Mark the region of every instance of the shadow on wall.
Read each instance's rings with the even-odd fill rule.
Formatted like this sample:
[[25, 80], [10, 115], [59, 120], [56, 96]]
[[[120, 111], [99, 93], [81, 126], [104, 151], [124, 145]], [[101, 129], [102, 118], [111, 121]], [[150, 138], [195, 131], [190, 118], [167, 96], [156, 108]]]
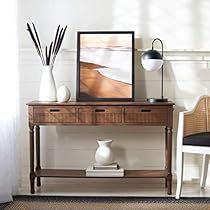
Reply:
[[142, 39], [138, 38], [136, 38], [135, 41], [135, 62], [135, 76], [134, 74], [135, 82], [135, 99], [146, 99], [147, 97], [146, 89], [145, 84], [145, 72], [141, 63], [141, 60], [142, 52], [139, 52], [138, 49], [142, 49]]

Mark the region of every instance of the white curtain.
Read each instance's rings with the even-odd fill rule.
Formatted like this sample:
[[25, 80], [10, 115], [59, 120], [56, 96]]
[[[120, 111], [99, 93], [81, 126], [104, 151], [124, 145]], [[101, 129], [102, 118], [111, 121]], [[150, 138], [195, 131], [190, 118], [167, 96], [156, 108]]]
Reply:
[[17, 15], [16, 8], [17, 10], [16, 0], [7, 0], [3, 1], [0, 1], [0, 203], [7, 202], [12, 200], [12, 195], [16, 193], [17, 187], [16, 152], [16, 144], [17, 132], [18, 106], [19, 100], [18, 93], [19, 89], [18, 84], [18, 67], [17, 63], [18, 59], [17, 46]]

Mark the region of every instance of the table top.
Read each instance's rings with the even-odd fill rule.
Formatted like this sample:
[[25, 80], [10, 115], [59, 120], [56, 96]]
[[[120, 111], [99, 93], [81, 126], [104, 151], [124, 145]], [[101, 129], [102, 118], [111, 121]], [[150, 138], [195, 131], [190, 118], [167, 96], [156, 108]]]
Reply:
[[107, 106], [105, 105], [120, 106], [138, 105], [142, 105], [149, 106], [147, 105], [156, 106], [171, 106], [175, 105], [172, 101], [164, 102], [154, 102], [152, 103], [145, 100], [138, 100], [134, 101], [106, 101], [108, 102], [102, 101], [81, 101], [83, 102], [77, 101], [70, 101], [62, 103], [60, 102], [46, 102], [36, 101], [32, 101], [26, 104], [29, 106], [66, 106], [79, 106], [98, 105], [102, 105]]

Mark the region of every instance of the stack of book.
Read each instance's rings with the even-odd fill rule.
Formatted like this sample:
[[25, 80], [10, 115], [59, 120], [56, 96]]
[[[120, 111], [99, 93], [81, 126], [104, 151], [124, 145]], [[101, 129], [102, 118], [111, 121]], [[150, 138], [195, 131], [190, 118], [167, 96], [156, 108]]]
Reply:
[[94, 166], [89, 166], [86, 170], [86, 176], [93, 177], [123, 177], [124, 175], [124, 169], [120, 167], [119, 166], [117, 163], [115, 163], [108, 165], [100, 165], [96, 163], [96, 164], [92, 165]]

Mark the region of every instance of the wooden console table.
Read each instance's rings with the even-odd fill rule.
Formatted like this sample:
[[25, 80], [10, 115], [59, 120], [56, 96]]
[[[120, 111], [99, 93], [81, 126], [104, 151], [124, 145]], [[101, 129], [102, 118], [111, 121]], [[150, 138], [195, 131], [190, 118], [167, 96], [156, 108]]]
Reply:
[[[34, 186], [35, 178], [37, 178], [37, 186], [41, 186], [41, 177], [52, 177], [75, 178], [86, 178], [85, 170], [59, 169], [42, 169], [40, 162], [40, 126], [48, 126], [52, 125], [55, 126], [72, 125], [76, 126], [89, 125], [114, 125], [120, 125], [149, 126], [165, 126], [165, 168], [161, 170], [125, 170], [124, 178], [135, 178], [139, 177], [144, 178], [165, 178], [165, 185], [167, 188], [167, 193], [171, 195], [172, 176], [171, 171], [172, 149], [172, 138], [173, 116], [173, 107], [174, 103], [170, 102], [149, 103], [145, 101], [127, 102], [76, 102], [60, 103], [52, 102], [54, 103], [38, 102], [34, 101], [27, 104], [28, 107], [30, 142], [30, 181], [31, 193], [35, 192]], [[36, 169], [34, 166], [34, 138], [36, 142]]]

